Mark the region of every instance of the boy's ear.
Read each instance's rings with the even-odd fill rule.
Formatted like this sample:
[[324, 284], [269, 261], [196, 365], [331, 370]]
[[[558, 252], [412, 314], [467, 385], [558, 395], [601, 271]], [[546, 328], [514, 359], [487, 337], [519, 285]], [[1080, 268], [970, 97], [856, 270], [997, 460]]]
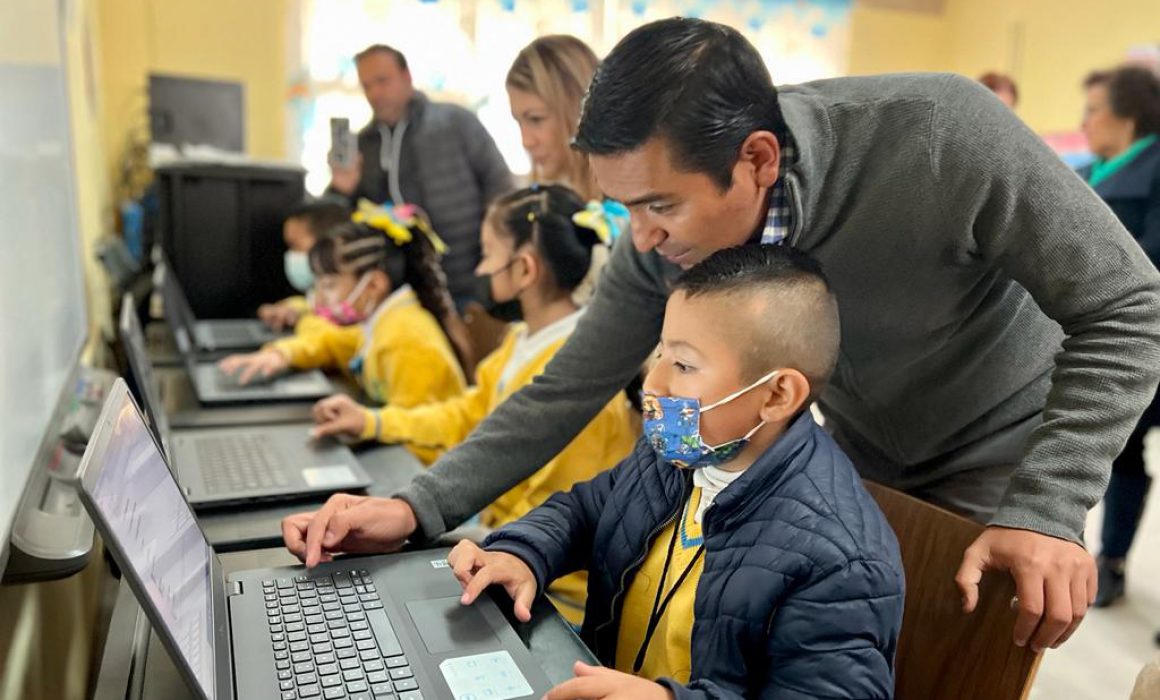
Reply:
[[808, 406], [811, 389], [809, 381], [800, 371], [793, 369], [783, 369], [766, 383], [772, 390], [762, 407], [760, 415], [763, 420], [768, 423], [783, 423], [789, 420], [804, 408]]

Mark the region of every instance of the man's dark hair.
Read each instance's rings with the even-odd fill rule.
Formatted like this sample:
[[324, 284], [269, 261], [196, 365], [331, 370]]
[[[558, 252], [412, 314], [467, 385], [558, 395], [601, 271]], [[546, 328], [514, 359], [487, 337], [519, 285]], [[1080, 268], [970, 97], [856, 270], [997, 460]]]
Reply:
[[666, 140], [675, 164], [680, 170], [707, 174], [723, 191], [732, 185], [732, 171], [744, 140], [753, 132], [765, 130], [781, 138], [786, 132], [776, 90], [759, 53], [739, 32], [725, 25], [695, 19], [673, 18], [649, 23], [629, 33], [614, 48], [596, 72], [586, 98], [574, 143], [579, 150], [596, 155], [613, 155], [633, 151], [655, 136]]
[[402, 70], [409, 71], [407, 60], [404, 54], [400, 51], [390, 46], [383, 44], [372, 44], [355, 55], [354, 60], [356, 65], [364, 59], [372, 55], [382, 53], [388, 54], [394, 58]]
[[286, 216], [287, 219], [301, 219], [316, 238], [320, 238], [338, 225], [350, 222], [352, 210], [346, 204], [327, 199], [320, 199], [301, 202], [290, 210]]
[[738, 347], [743, 349], [743, 372], [748, 380], [755, 380], [778, 366], [796, 368], [810, 381], [812, 399], [816, 399], [828, 382], [837, 362], [840, 340], [840, 321], [837, 302], [819, 263], [809, 255], [787, 246], [750, 244], [720, 250], [684, 272], [673, 285], [673, 292], [683, 292], [687, 298], [724, 296], [723, 314], [728, 315], [743, 336], [736, 339]]
[[1099, 84], [1107, 87], [1110, 107], [1117, 116], [1132, 120], [1135, 125], [1135, 138], [1139, 139], [1152, 134], [1160, 134], [1160, 75], [1147, 67], [1135, 65], [1126, 65], [1111, 70], [1094, 72], [1088, 75], [1084, 82], [1084, 87], [1089, 88]]

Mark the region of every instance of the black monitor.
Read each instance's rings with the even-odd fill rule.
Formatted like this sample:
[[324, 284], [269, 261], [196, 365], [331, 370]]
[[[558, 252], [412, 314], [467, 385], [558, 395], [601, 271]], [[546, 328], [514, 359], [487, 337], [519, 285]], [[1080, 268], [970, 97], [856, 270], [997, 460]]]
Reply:
[[242, 85], [238, 82], [209, 80], [170, 75], [151, 74], [149, 78], [151, 136], [153, 143], [165, 143], [180, 147], [187, 144], [206, 145], [233, 152], [244, 153], [244, 94]]

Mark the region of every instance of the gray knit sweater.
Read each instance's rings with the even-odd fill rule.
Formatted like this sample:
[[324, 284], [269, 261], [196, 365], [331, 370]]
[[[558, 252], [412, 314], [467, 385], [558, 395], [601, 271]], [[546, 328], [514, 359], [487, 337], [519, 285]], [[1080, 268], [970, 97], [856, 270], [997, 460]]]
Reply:
[[[795, 218], [789, 243], [819, 258], [838, 295], [842, 317], [842, 349], [837, 373], [820, 401], [828, 419], [898, 465], [899, 473], [934, 468], [959, 448], [978, 443], [1042, 412], [1043, 421], [1028, 440], [993, 523], [1080, 541], [1086, 512], [1101, 498], [1113, 459], [1155, 391], [1160, 373], [1160, 275], [1098, 197], [1000, 103], [972, 81], [952, 75], [897, 75], [829, 80], [782, 89], [780, 101], [799, 157], [784, 177]], [[617, 244], [588, 312], [542, 376], [501, 405], [469, 438], [398, 494], [414, 507], [424, 537], [435, 536], [465, 519], [531, 474], [562, 448], [630, 377], [658, 341], [668, 284], [677, 271], [654, 253], [638, 254], [626, 236]]]

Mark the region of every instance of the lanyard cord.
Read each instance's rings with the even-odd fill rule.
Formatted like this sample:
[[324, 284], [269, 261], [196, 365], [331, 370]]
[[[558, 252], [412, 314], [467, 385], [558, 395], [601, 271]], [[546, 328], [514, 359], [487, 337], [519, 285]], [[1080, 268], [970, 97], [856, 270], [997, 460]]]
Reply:
[[699, 545], [692, 559], [679, 576], [672, 587], [662, 601], [662, 594], [674, 552], [678, 529], [682, 526], [688, 515], [689, 501], [687, 499], [682, 512], [680, 524], [674, 523], [673, 533], [670, 539], [663, 569], [644, 638], [633, 665], [633, 672], [638, 674], [643, 665], [649, 644], [670, 602], [698, 561], [704, 550], [704, 544]]

